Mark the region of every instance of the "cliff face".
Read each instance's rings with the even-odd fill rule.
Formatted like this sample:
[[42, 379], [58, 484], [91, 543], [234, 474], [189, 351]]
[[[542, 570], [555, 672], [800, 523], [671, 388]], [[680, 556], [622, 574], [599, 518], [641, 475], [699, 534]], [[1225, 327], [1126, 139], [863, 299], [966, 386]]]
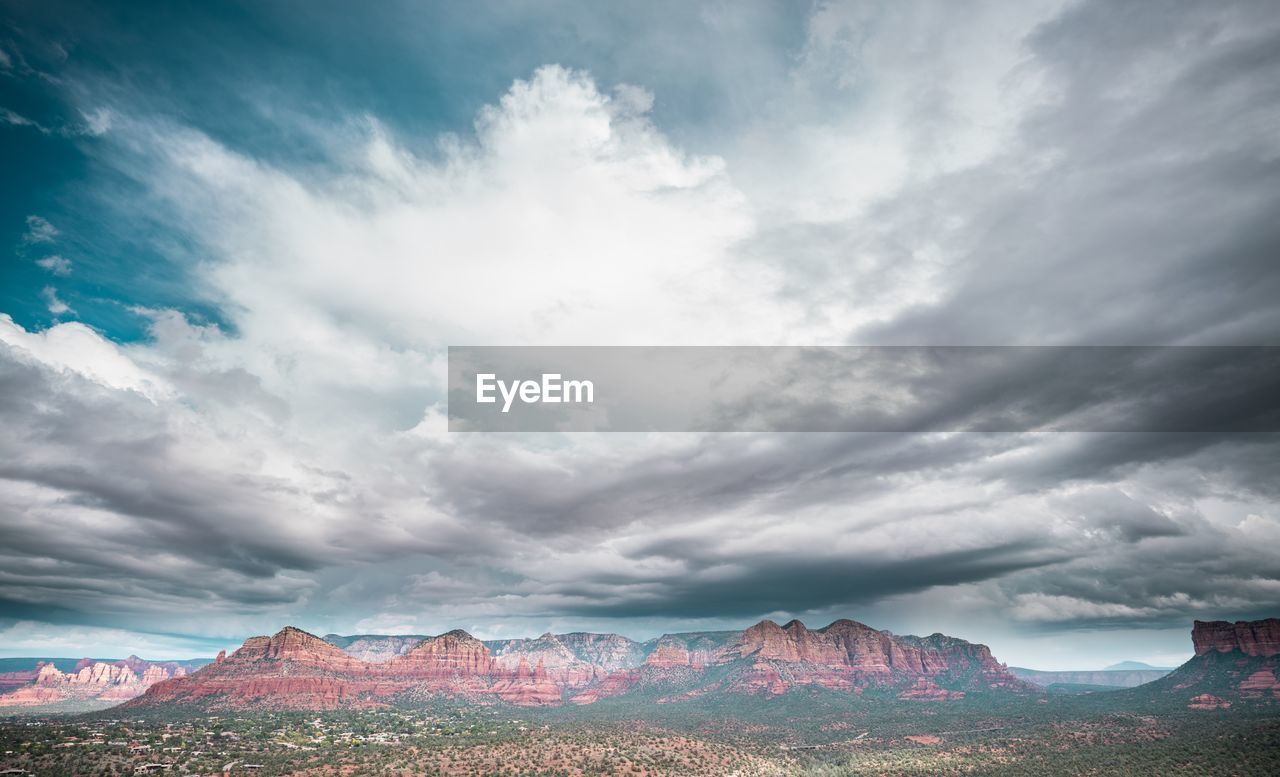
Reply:
[[39, 667], [33, 669], [0, 673], [0, 695], [15, 689], [30, 685], [34, 682], [39, 672]]
[[1192, 637], [1196, 655], [1201, 656], [1211, 652], [1223, 653], [1237, 651], [1249, 656], [1268, 657], [1280, 654], [1280, 619], [1270, 618], [1266, 620], [1229, 622], [1224, 621], [1194, 622]]
[[522, 706], [538, 706], [559, 704], [562, 700], [562, 685], [555, 682], [550, 678], [545, 666], [540, 662], [532, 669], [527, 660], [522, 657], [517, 666], [514, 676], [501, 679], [491, 689], [492, 693], [505, 701]]
[[224, 704], [231, 707], [247, 705], [259, 699], [279, 699], [283, 702], [277, 706], [291, 708], [325, 709], [336, 708], [354, 696], [355, 689], [351, 680], [358, 680], [365, 672], [366, 664], [319, 638], [293, 627], [286, 627], [275, 635], [250, 637], [230, 656], [221, 655], [216, 662], [185, 678], [178, 678], [154, 685], [141, 697], [131, 702], [138, 705], [167, 703]]
[[987, 647], [938, 634], [925, 638], [895, 635], [844, 618], [816, 631], [793, 619], [783, 627], [766, 620], [746, 630], [735, 644], [726, 650], [720, 661], [751, 662], [750, 668], [740, 672], [729, 684], [731, 689], [775, 695], [801, 685], [816, 685], [835, 690], [848, 690], [859, 693], [871, 687], [896, 688], [901, 699], [944, 700], [964, 697], [965, 692], [1004, 689], [1028, 693], [1033, 688], [1009, 674], [1005, 666], [995, 661]]
[[408, 652], [419, 643], [428, 637], [424, 635], [365, 635], [345, 636], [330, 634], [324, 637], [325, 641], [338, 647], [351, 656], [366, 662], [385, 662]]
[[569, 690], [581, 689], [601, 680], [611, 673], [637, 666], [644, 660], [645, 650], [641, 644], [616, 634], [598, 634], [577, 632], [558, 635], [547, 633], [533, 639], [496, 640], [485, 643], [501, 666], [507, 669], [518, 669], [522, 661], [532, 666], [542, 665], [550, 679], [558, 685]]
[[344, 638], [324, 640], [290, 626], [275, 635], [249, 638], [240, 649], [189, 677], [159, 682], [131, 705], [195, 704], [231, 708], [250, 706], [295, 709], [377, 706], [444, 695], [484, 703], [505, 702], [523, 706], [591, 703], [644, 688], [658, 689], [663, 702], [715, 693], [780, 694], [805, 684], [858, 693], [872, 687], [883, 688], [903, 699], [941, 701], [963, 697], [968, 692], [998, 689], [1026, 692], [1033, 688], [1015, 679], [981, 646], [937, 634], [926, 638], [900, 637], [843, 619], [816, 631], [795, 620], [783, 627], [766, 620], [742, 632], [711, 632], [667, 635], [643, 644], [612, 634], [546, 634], [533, 639], [480, 642], [461, 630], [425, 639], [383, 662], [362, 661], [331, 643]]
[[153, 663], [131, 656], [125, 660], [113, 662], [85, 659], [77, 663], [74, 672], [62, 672], [52, 663], [41, 664], [28, 682], [0, 696], [0, 707], [15, 706], [55, 706], [80, 702], [121, 702], [139, 696], [157, 682], [187, 674], [185, 668], [174, 662]]
[[697, 670], [731, 660], [729, 650], [743, 634], [736, 632], [700, 632], [681, 634], [669, 634], [644, 644], [649, 651], [642, 665], [651, 670], [690, 668]]
[[425, 640], [404, 655], [389, 662], [387, 668], [388, 674], [426, 680], [451, 680], [476, 677], [485, 678], [502, 676], [503, 671], [484, 644], [464, 631], [457, 630]]
[[[808, 664], [851, 670], [867, 676], [887, 678], [897, 674], [934, 675], [946, 670], [956, 659], [963, 658], [966, 664], [975, 661], [997, 667], [986, 648], [957, 640], [952, 644], [936, 644], [930, 641], [941, 635], [929, 638], [899, 637], [850, 620], [841, 619], [820, 630], [808, 630], [802, 622], [794, 620], [781, 627], [771, 621], [763, 621], [744, 632], [731, 654], [743, 658]], [[957, 650], [961, 645], [977, 649], [971, 654]]]
[[578, 632], [556, 636], [558, 640], [567, 647], [580, 659], [609, 671], [634, 667], [638, 665], [644, 660], [645, 652], [641, 644], [617, 634], [602, 634]]
[[1224, 622], [1195, 622], [1192, 633], [1195, 656], [1164, 678], [1143, 687], [1157, 693], [1170, 693], [1188, 700], [1186, 705], [1192, 709], [1224, 709], [1233, 705], [1275, 704], [1280, 701], [1280, 619], [1271, 618], [1257, 621]]
[[556, 635], [548, 633], [535, 639], [502, 641], [489, 643], [496, 661], [505, 668], [520, 671], [531, 666], [541, 667], [546, 676], [559, 686], [572, 689], [585, 687], [601, 676], [616, 668], [580, 656]]
[[320, 638], [290, 626], [271, 636], [250, 637], [236, 652], [189, 676], [156, 684], [127, 706], [144, 707], [172, 704], [194, 704], [217, 708], [326, 709], [382, 707], [397, 699], [429, 695], [460, 697], [482, 701], [500, 699], [527, 706], [561, 701], [560, 688], [551, 683], [543, 666], [533, 670], [527, 664], [508, 670], [498, 664], [483, 644], [462, 630], [420, 640], [412, 649], [385, 662], [364, 662]]

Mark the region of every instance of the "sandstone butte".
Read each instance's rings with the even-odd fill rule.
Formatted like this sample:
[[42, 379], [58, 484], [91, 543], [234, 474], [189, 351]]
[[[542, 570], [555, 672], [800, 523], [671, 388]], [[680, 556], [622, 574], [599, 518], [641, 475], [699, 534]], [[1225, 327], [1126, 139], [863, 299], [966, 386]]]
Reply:
[[1265, 620], [1229, 622], [1223, 621], [1195, 622], [1192, 633], [1195, 657], [1154, 685], [1162, 685], [1183, 693], [1201, 692], [1190, 699], [1188, 706], [1193, 709], [1226, 709], [1234, 701], [1256, 702], [1280, 700], [1280, 619], [1270, 618]]
[[1212, 651], [1221, 652], [1239, 651], [1249, 656], [1268, 657], [1280, 654], [1280, 619], [1270, 618], [1266, 620], [1229, 622], [1225, 621], [1194, 622], [1192, 635], [1195, 654], [1200, 657]]
[[[938, 634], [925, 637], [901, 636], [842, 619], [818, 630], [794, 620], [782, 626], [767, 619], [745, 630], [670, 634], [642, 643], [614, 634], [575, 633], [482, 642], [459, 630], [433, 637], [364, 635], [320, 638], [289, 626], [273, 636], [250, 637], [231, 657], [221, 652], [215, 662], [189, 676], [181, 665], [130, 658], [114, 662], [83, 660], [69, 673], [49, 664], [3, 677], [15, 690], [0, 695], [0, 706], [51, 705], [71, 701], [131, 701], [132, 706], [191, 704], [232, 708], [246, 706], [303, 709], [380, 706], [399, 700], [442, 696], [529, 706], [590, 703], [644, 689], [657, 691], [657, 702], [672, 702], [718, 693], [777, 695], [805, 685], [859, 694], [872, 690], [903, 700], [946, 702], [976, 691], [1039, 692], [1037, 688], [1012, 676], [985, 646]], [[1234, 702], [1271, 702], [1280, 698], [1280, 619], [1196, 622], [1191, 636], [1196, 656], [1166, 677], [1142, 687], [1152, 692], [1181, 694], [1191, 709], [1226, 709]]]
[[380, 706], [403, 700], [440, 696], [528, 706], [587, 704], [647, 687], [669, 691], [659, 701], [672, 701], [714, 693], [780, 694], [802, 685], [856, 693], [875, 688], [903, 699], [939, 701], [961, 698], [967, 693], [997, 690], [1037, 694], [1036, 687], [1015, 678], [982, 646], [938, 634], [923, 638], [892, 635], [849, 620], [839, 620], [822, 629], [811, 630], [797, 620], [781, 626], [767, 619], [742, 632], [713, 632], [667, 635], [643, 644], [612, 634], [545, 634], [535, 639], [482, 642], [461, 630], [422, 639], [406, 650], [371, 637], [360, 637], [382, 661], [364, 661], [325, 640], [290, 626], [273, 636], [250, 637], [239, 650], [190, 675], [156, 683], [127, 707], [186, 704], [233, 708], [245, 706], [303, 709]]
[[135, 698], [160, 681], [186, 675], [186, 670], [182, 666], [169, 662], [150, 662], [132, 656], [121, 661], [112, 662], [81, 660], [72, 672], [62, 672], [52, 663], [40, 664], [29, 682], [6, 693], [0, 694], [0, 707], [50, 706], [73, 702], [99, 701], [104, 702], [120, 702]]

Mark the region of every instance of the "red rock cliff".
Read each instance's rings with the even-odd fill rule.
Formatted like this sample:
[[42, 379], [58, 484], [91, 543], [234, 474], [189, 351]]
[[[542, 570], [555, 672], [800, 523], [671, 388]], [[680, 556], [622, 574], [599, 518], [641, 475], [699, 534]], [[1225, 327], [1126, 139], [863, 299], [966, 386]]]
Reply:
[[361, 661], [325, 640], [290, 626], [271, 637], [251, 637], [239, 650], [189, 676], [158, 683], [131, 706], [192, 703], [225, 708], [325, 709], [377, 706], [441, 695], [488, 703], [500, 700], [520, 705], [585, 704], [645, 687], [663, 689], [661, 699], [677, 700], [713, 693], [779, 693], [805, 685], [858, 693], [875, 684], [896, 690], [903, 698], [940, 700], [959, 698], [969, 691], [997, 688], [1028, 689], [991, 657], [988, 648], [938, 634], [927, 637], [901, 637], [846, 619], [812, 631], [797, 620], [782, 626], [766, 620], [744, 631], [671, 634], [642, 644], [614, 635], [543, 635], [535, 639], [495, 641], [487, 645], [461, 630], [423, 639], [403, 654], [381, 662]]
[[1223, 652], [1239, 651], [1250, 656], [1267, 657], [1280, 654], [1280, 619], [1270, 618], [1266, 620], [1229, 622], [1225, 621], [1194, 622], [1192, 638], [1196, 655], [1201, 656], [1212, 651]]
[[108, 662], [85, 659], [77, 663], [75, 671], [66, 673], [60, 671], [51, 663], [41, 665], [30, 683], [0, 695], [0, 707], [11, 706], [59, 705], [63, 703], [92, 701], [119, 702], [135, 698], [152, 686], [169, 678], [186, 674], [185, 669], [173, 662], [151, 663], [132, 656], [124, 661]]

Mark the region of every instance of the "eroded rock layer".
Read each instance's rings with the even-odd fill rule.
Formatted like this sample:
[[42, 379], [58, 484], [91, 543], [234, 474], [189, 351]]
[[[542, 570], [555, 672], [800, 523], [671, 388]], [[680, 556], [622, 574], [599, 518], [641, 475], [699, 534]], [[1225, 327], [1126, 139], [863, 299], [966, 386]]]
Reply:
[[844, 619], [812, 631], [797, 620], [781, 626], [767, 619], [744, 631], [671, 634], [641, 644], [614, 634], [546, 634], [533, 639], [481, 642], [462, 630], [422, 639], [407, 649], [376, 635], [363, 635], [344, 643], [363, 652], [374, 644], [377, 661], [363, 660], [337, 646], [349, 638], [322, 639], [290, 626], [275, 635], [249, 638], [242, 647], [191, 676], [157, 683], [132, 705], [194, 704], [233, 708], [251, 705], [295, 710], [377, 706], [442, 696], [487, 703], [504, 702], [524, 706], [589, 704], [647, 689], [657, 692], [657, 700], [669, 702], [717, 693], [778, 695], [805, 685], [858, 694], [873, 687], [907, 700], [949, 701], [973, 692], [1036, 692], [1034, 687], [1015, 678], [982, 646], [938, 634], [927, 637], [901, 637]]

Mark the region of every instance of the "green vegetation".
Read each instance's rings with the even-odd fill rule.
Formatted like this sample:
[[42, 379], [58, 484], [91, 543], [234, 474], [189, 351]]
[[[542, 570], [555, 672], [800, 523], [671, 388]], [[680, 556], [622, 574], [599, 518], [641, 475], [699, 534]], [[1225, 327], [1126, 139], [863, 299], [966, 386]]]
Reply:
[[149, 764], [162, 774], [246, 773], [249, 764], [261, 775], [499, 775], [509, 777], [609, 775], [691, 777], [719, 775], [817, 777], [868, 775], [1234, 775], [1241, 777], [1280, 774], [1280, 711], [1273, 705], [1239, 705], [1229, 710], [1190, 710], [1170, 695], [1116, 691], [1099, 694], [1035, 697], [975, 694], [952, 702], [908, 702], [815, 690], [771, 698], [754, 696], [661, 703], [627, 697], [581, 707], [519, 709], [504, 705], [470, 706], [443, 701], [406, 708], [320, 713], [248, 713], [211, 715], [193, 710], [116, 719], [111, 712], [50, 719], [11, 719], [0, 723], [0, 769], [24, 769], [36, 775], [133, 775]]

